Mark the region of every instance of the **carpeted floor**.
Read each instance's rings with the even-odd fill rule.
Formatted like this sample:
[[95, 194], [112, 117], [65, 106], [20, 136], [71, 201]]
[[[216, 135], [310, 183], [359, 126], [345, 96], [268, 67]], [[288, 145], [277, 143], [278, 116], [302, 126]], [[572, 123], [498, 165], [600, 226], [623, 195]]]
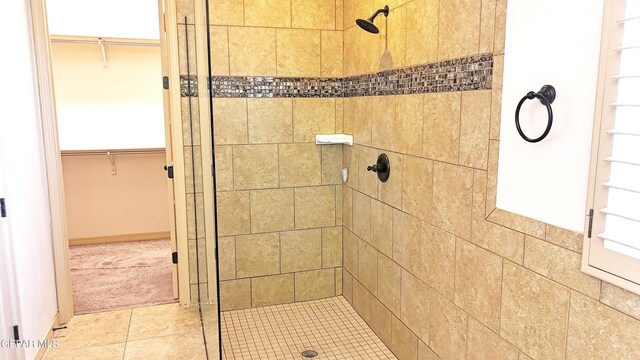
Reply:
[[70, 247], [70, 260], [75, 314], [100, 312], [119, 309], [170, 303], [175, 301], [172, 292], [172, 269], [170, 240], [154, 240], [148, 241], [76, 246]]

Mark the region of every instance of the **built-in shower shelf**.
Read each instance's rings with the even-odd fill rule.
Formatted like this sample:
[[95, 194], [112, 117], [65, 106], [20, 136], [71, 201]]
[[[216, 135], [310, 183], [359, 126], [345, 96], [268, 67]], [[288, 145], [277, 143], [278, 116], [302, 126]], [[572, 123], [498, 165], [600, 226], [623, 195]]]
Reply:
[[319, 145], [345, 144], [346, 145], [353, 146], [353, 136], [344, 134], [324, 134], [322, 135], [316, 135], [316, 144]]

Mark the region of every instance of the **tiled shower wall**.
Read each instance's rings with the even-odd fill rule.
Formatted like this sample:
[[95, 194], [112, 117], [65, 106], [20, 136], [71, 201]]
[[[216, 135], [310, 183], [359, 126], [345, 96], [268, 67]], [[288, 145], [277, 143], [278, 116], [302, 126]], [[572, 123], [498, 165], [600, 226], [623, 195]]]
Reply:
[[[316, 299], [342, 294], [342, 183], [340, 175], [342, 156], [342, 146], [315, 146], [315, 134], [342, 132], [342, 98], [214, 98], [214, 123], [217, 176], [221, 310], [230, 310]], [[212, 0], [213, 11], [211, 21], [213, 76], [261, 76], [330, 78], [342, 76], [342, 1], [322, 0], [265, 1], [261, 0]]]
[[[392, 10], [386, 22], [380, 18], [381, 36], [372, 36], [351, 25], [354, 19], [383, 5], [383, 1], [345, 0], [345, 76], [483, 53], [494, 53], [493, 86], [490, 90], [392, 96], [348, 98], [344, 100], [344, 131], [355, 135], [355, 147], [344, 147], [344, 163], [352, 174], [343, 191], [344, 295], [399, 359], [625, 359], [640, 358], [640, 343], [636, 340], [640, 329], [640, 297], [580, 272], [582, 235], [496, 209], [496, 196], [506, 0], [434, 0], [388, 1]], [[382, 151], [390, 157], [391, 175], [388, 182], [382, 183], [366, 169]]]

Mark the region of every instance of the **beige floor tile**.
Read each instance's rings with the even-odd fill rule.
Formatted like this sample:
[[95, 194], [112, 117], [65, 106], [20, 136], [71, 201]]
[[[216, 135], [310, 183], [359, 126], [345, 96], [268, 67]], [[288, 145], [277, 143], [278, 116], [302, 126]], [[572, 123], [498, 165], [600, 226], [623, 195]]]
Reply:
[[200, 331], [201, 328], [198, 309], [194, 307], [186, 308], [176, 304], [164, 305], [133, 309], [129, 332], [128, 341], [152, 338], [163, 336], [181, 334], [189, 332]]
[[66, 350], [102, 345], [121, 343], [126, 341], [132, 310], [121, 310], [94, 314], [80, 315], [73, 318], [70, 322], [66, 331], [55, 335], [55, 340], [57, 340], [60, 348]]
[[201, 360], [206, 359], [206, 353], [202, 333], [203, 332], [198, 331], [181, 334], [128, 342], [126, 348], [124, 358], [126, 360], [168, 359], [177, 360]]
[[62, 348], [62, 347], [49, 349], [45, 357], [46, 360], [78, 360], [82, 359], [101, 360], [122, 360], [124, 353], [125, 343], [117, 343], [119, 344], [114, 344], [99, 346], [94, 346], [85, 348], [71, 349]]

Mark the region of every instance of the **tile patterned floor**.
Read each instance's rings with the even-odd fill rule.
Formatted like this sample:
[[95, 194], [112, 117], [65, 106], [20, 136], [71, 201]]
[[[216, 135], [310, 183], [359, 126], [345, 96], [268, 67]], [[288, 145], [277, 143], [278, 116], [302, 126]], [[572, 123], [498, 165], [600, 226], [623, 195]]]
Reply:
[[318, 352], [317, 359], [397, 359], [374, 333], [343, 297], [335, 297], [327, 299], [298, 303], [224, 312], [222, 314], [222, 327], [223, 359], [227, 360], [266, 359], [271, 360], [304, 359], [301, 355], [302, 351], [312, 349]]
[[[225, 312], [221, 314], [224, 353], [223, 360], [268, 359], [273, 360], [303, 359], [301, 352], [311, 348], [319, 353], [314, 359], [396, 359], [390, 351], [365, 323], [342, 296], [326, 299], [299, 303]], [[53, 335], [59, 346], [48, 351], [45, 359], [62, 360], [112, 360], [165, 359], [206, 360], [206, 352], [198, 308], [185, 308], [175, 304], [163, 305], [75, 316], [66, 329], [57, 331]], [[204, 306], [203, 316], [210, 355], [217, 352], [217, 333], [214, 326], [218, 318], [214, 306]], [[216, 356], [208, 356], [212, 360]]]

